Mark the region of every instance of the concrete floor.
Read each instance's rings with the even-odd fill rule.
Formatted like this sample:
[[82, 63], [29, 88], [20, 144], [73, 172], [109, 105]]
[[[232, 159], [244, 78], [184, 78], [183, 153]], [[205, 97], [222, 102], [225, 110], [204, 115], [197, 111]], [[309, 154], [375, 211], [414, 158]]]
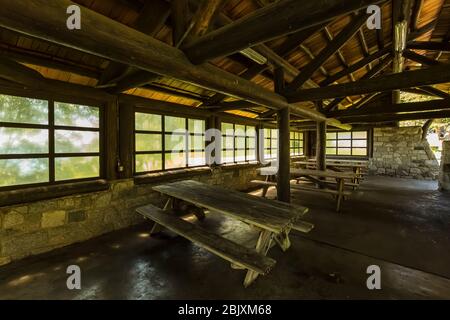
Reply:
[[[334, 202], [329, 196], [293, 191], [293, 202], [310, 207], [308, 219], [316, 224], [316, 228], [308, 235], [297, 233], [291, 235], [292, 247], [284, 254], [277, 248], [272, 248], [268, 254], [278, 262], [270, 274], [257, 280], [250, 288], [245, 289], [241, 286], [245, 272], [231, 269], [228, 263], [179, 237], [167, 239], [153, 239], [148, 236], [150, 225], [146, 224], [106, 235], [92, 240], [19, 261], [0, 268], [0, 299], [381, 299], [438, 298], [450, 299], [450, 195], [439, 193], [436, 182], [431, 182], [375, 177], [369, 177], [354, 196], [344, 203], [341, 214], [334, 213]], [[250, 244], [255, 240], [256, 233], [244, 224], [211, 213], [202, 224], [231, 239]], [[66, 286], [66, 267], [72, 264], [80, 265], [82, 272], [82, 290], [69, 291]], [[366, 286], [366, 267], [377, 264], [381, 269], [381, 290], [368, 290]], [[276, 193], [271, 190], [268, 197]]]

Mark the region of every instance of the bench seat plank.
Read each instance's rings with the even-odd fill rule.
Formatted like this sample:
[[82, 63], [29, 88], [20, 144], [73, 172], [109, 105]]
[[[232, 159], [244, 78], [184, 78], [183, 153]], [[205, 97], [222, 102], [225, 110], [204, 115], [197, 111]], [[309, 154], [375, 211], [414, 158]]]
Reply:
[[200, 227], [174, 216], [169, 214], [161, 209], [152, 205], [147, 205], [136, 209], [137, 212], [147, 218], [152, 220], [170, 230], [189, 240], [199, 246], [228, 261], [234, 264], [261, 274], [266, 274], [272, 269], [277, 261], [256, 252], [256, 251], [237, 244], [227, 239], [206, 230]]

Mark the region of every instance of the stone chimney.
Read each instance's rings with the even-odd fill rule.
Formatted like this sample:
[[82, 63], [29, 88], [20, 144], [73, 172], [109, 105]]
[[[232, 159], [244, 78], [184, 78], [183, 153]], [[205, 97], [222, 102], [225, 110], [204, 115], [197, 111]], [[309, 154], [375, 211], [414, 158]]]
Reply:
[[443, 148], [441, 162], [439, 180], [439, 187], [441, 191], [450, 191], [450, 141], [443, 141]]

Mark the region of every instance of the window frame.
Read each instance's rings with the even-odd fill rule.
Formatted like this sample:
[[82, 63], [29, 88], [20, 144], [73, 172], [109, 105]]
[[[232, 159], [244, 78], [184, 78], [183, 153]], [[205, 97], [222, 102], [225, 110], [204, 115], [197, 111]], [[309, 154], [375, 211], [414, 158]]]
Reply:
[[[304, 155], [305, 154], [304, 149], [304, 132], [298, 131], [290, 131], [290, 156], [293, 157], [299, 157]], [[295, 147], [295, 143], [296, 141], [299, 142], [299, 147], [297, 148]], [[298, 134], [299, 138], [297, 138], [296, 139], [295, 134]], [[294, 134], [294, 138], [291, 138], [291, 135]], [[298, 150], [298, 154], [295, 153], [295, 150]], [[292, 142], [294, 142], [294, 146], [293, 147]]]
[[[81, 182], [98, 180], [104, 178], [106, 169], [105, 160], [105, 105], [93, 100], [81, 98], [70, 99], [66, 97], [61, 97], [42, 94], [29, 94], [17, 92], [11, 92], [0, 90], [0, 95], [7, 95], [22, 98], [45, 100], [48, 104], [47, 124], [36, 124], [5, 122], [0, 122], [0, 127], [22, 129], [35, 129], [48, 130], [48, 153], [12, 154], [0, 154], [0, 160], [17, 159], [48, 159], [48, 181], [46, 182], [13, 185], [0, 187], [0, 191], [6, 191], [36, 187], [58, 185]], [[55, 134], [56, 130], [80, 131], [89, 132], [99, 132], [99, 152], [77, 153], [55, 153]], [[55, 125], [55, 106], [57, 102], [64, 103], [81, 105], [99, 109], [99, 124], [98, 128], [60, 125]], [[64, 180], [55, 180], [55, 162], [56, 158], [65, 158], [88, 157], [94, 156], [99, 158], [99, 176], [93, 177]]]
[[[262, 155], [263, 159], [261, 160], [266, 161], [273, 161], [278, 159], [278, 147], [279, 135], [279, 131], [277, 128], [265, 127], [261, 129], [263, 132], [262, 136], [263, 142], [261, 145], [263, 149]], [[267, 151], [270, 150], [270, 158], [266, 158], [266, 151]], [[265, 144], [266, 140], [270, 140], [269, 146], [267, 149]], [[277, 131], [277, 134], [276, 138], [273, 138], [273, 130]], [[266, 136], [266, 130], [269, 130], [270, 134], [270, 138]], [[274, 140], [276, 141], [276, 145], [274, 147], [272, 144], [273, 139]], [[274, 158], [272, 155], [273, 150], [277, 151], [276, 152]]]
[[[326, 133], [332, 133], [336, 134], [336, 138], [330, 139], [326, 138], [326, 144], [330, 141], [335, 141], [337, 146], [333, 147], [329, 147], [326, 145], [326, 157], [337, 158], [368, 158], [370, 154], [370, 130], [355, 130], [353, 131], [330, 131]], [[353, 155], [353, 149], [355, 148], [366, 149], [366, 155]], [[366, 132], [366, 139], [358, 138], [353, 138], [354, 132]], [[350, 140], [350, 147], [339, 147], [339, 141], [343, 140]], [[366, 147], [354, 147], [353, 144], [354, 141], [366, 141]], [[339, 132], [345, 132], [350, 133], [350, 139], [339, 138]], [[350, 149], [350, 154], [347, 155], [343, 154], [338, 154], [339, 149]], [[335, 149], [336, 154], [329, 154], [327, 149]]]
[[[223, 121], [221, 124], [221, 144], [220, 148], [221, 156], [221, 165], [242, 164], [246, 164], [254, 162], [257, 162], [258, 143], [257, 140], [257, 126], [249, 124], [240, 123], [234, 122]], [[224, 142], [226, 137], [232, 137], [233, 143], [233, 162], [224, 162], [224, 152], [232, 150], [225, 148]], [[233, 135], [227, 135], [222, 129], [223, 124], [233, 125]], [[237, 138], [244, 138], [245, 144], [244, 148], [236, 148], [236, 142]], [[245, 151], [245, 161], [236, 161], [237, 155], [237, 151]], [[244, 126], [245, 135], [236, 135], [236, 126]], [[249, 148], [248, 138], [254, 138], [254, 148]], [[253, 128], [255, 133], [253, 137], [247, 134], [249, 128]], [[248, 154], [252, 149], [254, 151], [254, 155], [253, 159], [249, 159]]]
[[[183, 170], [191, 168], [197, 168], [206, 166], [206, 153], [204, 160], [204, 164], [192, 166], [189, 166], [189, 154], [192, 152], [201, 152], [205, 153], [206, 148], [205, 134], [207, 123], [206, 119], [204, 117], [172, 113], [168, 112], [166, 113], [145, 108], [134, 108], [133, 139], [133, 176], [172, 171]], [[183, 151], [179, 153], [185, 153], [185, 166], [176, 168], [170, 168], [166, 169], [166, 154], [173, 152], [171, 151], [166, 151], [165, 136], [173, 133], [172, 131], [166, 132], [165, 129], [165, 117], [171, 117], [184, 118], [185, 126], [184, 128], [186, 131], [184, 135], [185, 141], [185, 146]], [[161, 136], [161, 150], [153, 151], [136, 151], [136, 134], [157, 134]], [[136, 129], [135, 115], [138, 113], [157, 115], [161, 117], [161, 131], [141, 130]], [[137, 171], [136, 160], [136, 155], [141, 155], [150, 154], [161, 154], [161, 169], [146, 171]], [[205, 131], [201, 134], [188, 132], [189, 120], [200, 120], [204, 122]], [[203, 136], [203, 146], [202, 150], [192, 149], [189, 148], [189, 141], [191, 136]]]

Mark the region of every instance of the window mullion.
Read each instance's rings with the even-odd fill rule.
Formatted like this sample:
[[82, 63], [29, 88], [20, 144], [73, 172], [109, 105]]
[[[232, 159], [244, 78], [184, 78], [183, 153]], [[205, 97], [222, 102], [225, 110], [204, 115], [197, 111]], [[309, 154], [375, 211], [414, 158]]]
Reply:
[[54, 105], [54, 100], [49, 100], [48, 104], [49, 108], [48, 118], [49, 128], [49, 182], [55, 182], [55, 126]]

